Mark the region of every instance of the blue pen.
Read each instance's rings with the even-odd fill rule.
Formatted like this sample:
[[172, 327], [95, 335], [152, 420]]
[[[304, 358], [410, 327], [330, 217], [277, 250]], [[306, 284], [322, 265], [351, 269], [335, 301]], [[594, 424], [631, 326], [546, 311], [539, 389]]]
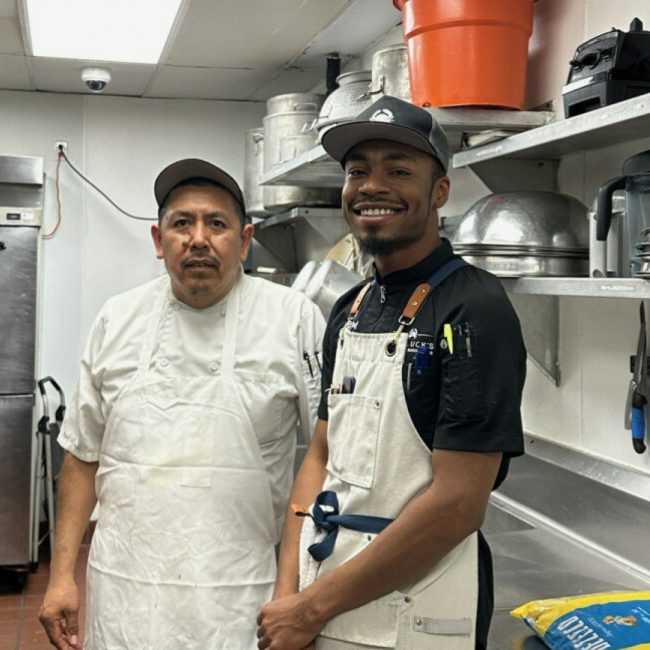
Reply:
[[417, 375], [422, 375], [424, 371], [430, 364], [430, 358], [431, 354], [429, 346], [425, 345], [420, 345], [416, 347], [415, 360], [415, 371]]

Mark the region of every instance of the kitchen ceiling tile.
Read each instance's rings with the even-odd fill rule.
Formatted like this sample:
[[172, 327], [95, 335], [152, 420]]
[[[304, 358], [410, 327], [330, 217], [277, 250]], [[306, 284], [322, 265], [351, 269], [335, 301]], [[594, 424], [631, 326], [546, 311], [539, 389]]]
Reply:
[[241, 100], [245, 99], [261, 86], [266, 85], [274, 76], [273, 71], [223, 68], [202, 68], [175, 66], [166, 65], [161, 67], [146, 91], [145, 96], [151, 98], [171, 98], [225, 100]]
[[14, 56], [0, 55], [0, 88], [8, 90], [32, 90], [29, 70], [26, 57], [22, 56]]
[[266, 85], [260, 87], [251, 95], [246, 98], [255, 101], [265, 101], [271, 97], [281, 94], [299, 92], [308, 92], [322, 81], [326, 81], [326, 70], [324, 67], [316, 69], [290, 69], [282, 72]]
[[341, 11], [352, 0], [263, 0], [238, 0], [234, 1], [194, 0], [188, 10], [180, 30], [170, 48], [165, 64], [188, 66], [232, 68], [277, 69], [292, 61]]
[[36, 87], [37, 90], [44, 91], [87, 94], [92, 95], [81, 78], [81, 70], [86, 67], [95, 67], [106, 68], [111, 71], [112, 80], [102, 94], [107, 95], [141, 96], [149, 83], [156, 69], [154, 65], [111, 63], [37, 57], [32, 57], [32, 63]]
[[19, 20], [14, 17], [3, 17], [0, 13], [0, 54], [11, 55], [25, 55], [25, 52]]
[[389, 0], [356, 0], [321, 32], [316, 40], [294, 61], [294, 65], [302, 67], [314, 67], [314, 64], [324, 60], [329, 52], [340, 52], [343, 66], [351, 56], [357, 56], [367, 49], [383, 35], [401, 23], [402, 15]]

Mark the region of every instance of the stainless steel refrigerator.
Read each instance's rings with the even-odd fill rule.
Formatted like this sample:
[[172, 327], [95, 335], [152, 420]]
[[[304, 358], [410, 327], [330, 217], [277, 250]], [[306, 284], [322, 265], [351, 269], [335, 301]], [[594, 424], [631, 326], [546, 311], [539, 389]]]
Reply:
[[43, 158], [0, 156], [0, 567], [27, 568], [30, 555], [30, 499], [34, 429], [35, 377], [38, 268], [38, 257], [43, 195]]

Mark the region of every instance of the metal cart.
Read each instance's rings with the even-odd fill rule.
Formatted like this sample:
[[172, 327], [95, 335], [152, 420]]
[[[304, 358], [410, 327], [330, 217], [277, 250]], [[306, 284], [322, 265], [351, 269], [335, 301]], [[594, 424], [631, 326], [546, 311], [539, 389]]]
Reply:
[[[39, 546], [49, 537], [50, 555], [54, 554], [56, 511], [56, 498], [58, 494], [58, 483], [64, 455], [64, 451], [56, 441], [66, 410], [64, 393], [60, 386], [52, 377], [48, 376], [37, 382], [42, 402], [42, 416], [39, 420], [36, 433], [36, 454], [31, 519], [31, 536], [32, 544], [30, 562], [30, 571], [35, 572], [38, 568]], [[50, 418], [50, 407], [46, 387], [49, 382], [58, 393], [59, 397], [59, 405], [55, 413], [54, 422]], [[44, 506], [47, 522], [47, 530], [41, 537], [40, 532], [40, 515], [42, 506]], [[41, 501], [41, 485], [45, 485], [45, 501]]]

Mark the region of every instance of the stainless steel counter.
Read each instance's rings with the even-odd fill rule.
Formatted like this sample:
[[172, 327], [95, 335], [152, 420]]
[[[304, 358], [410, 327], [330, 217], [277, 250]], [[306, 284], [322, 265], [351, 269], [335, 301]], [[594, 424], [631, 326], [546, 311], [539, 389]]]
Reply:
[[[495, 610], [487, 650], [543, 650], [547, 648], [522, 621], [511, 616], [508, 611], [532, 600], [616, 590], [650, 590], [650, 570], [622, 553], [633, 540], [642, 546], [646, 544], [647, 534], [640, 536], [638, 526], [650, 509], [650, 504], [638, 495], [643, 489], [632, 495], [621, 489], [623, 484], [650, 484], [650, 478], [632, 472], [628, 481], [621, 481], [621, 468], [613, 466], [610, 473], [600, 460], [599, 481], [576, 470], [575, 453], [564, 450], [559, 454], [546, 442], [535, 440], [535, 454], [513, 461], [512, 474], [499, 492], [493, 493], [483, 530], [492, 550], [495, 576]], [[610, 496], [616, 496], [620, 505], [615, 511], [604, 510], [600, 488], [611, 492]], [[579, 523], [573, 528], [560, 521], [570, 521], [573, 505], [581, 509]], [[629, 518], [631, 509], [638, 509], [638, 517], [623, 522], [617, 521], [617, 512], [623, 512]], [[559, 473], [566, 488], [560, 497], [547, 482], [557, 484]], [[610, 532], [598, 530], [604, 526], [611, 526], [617, 534]], [[622, 544], [617, 547], [615, 539], [620, 537]], [[602, 539], [613, 541], [606, 546]], [[516, 491], [507, 487], [517, 485]]]

